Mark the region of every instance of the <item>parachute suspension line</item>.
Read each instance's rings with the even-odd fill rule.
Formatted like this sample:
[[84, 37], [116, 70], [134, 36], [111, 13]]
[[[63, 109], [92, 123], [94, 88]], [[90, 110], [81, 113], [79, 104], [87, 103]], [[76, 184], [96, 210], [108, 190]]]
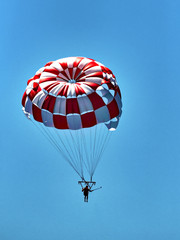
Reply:
[[63, 146], [62, 150], [64, 152], [63, 150], [65, 150], [67, 154], [68, 159], [70, 160], [68, 161], [72, 161], [72, 162], [74, 165], [74, 167], [75, 165], [77, 170], [77, 165], [75, 161], [74, 163], [74, 158], [73, 160], [72, 156], [70, 152], [66, 146], [66, 145], [60, 135], [60, 134], [57, 130], [53, 128], [56, 135], [57, 135], [58, 139], [61, 143], [61, 145], [58, 143], [59, 146], [63, 145], [61, 146]]
[[97, 158], [98, 155], [101, 150], [102, 147], [104, 134], [103, 133], [103, 126], [102, 124], [98, 124], [100, 125], [96, 127], [100, 128], [96, 131], [97, 136], [96, 139], [96, 144], [94, 156], [94, 164], [93, 169], [95, 169]]
[[83, 164], [85, 167], [85, 169], [86, 167], [87, 169], [86, 164], [84, 160], [84, 154], [83, 143], [82, 139], [81, 128], [78, 132], [80, 142], [79, 147], [81, 155], [81, 166], [83, 170]]
[[[99, 139], [100, 133], [100, 129], [99, 130], [99, 132], [97, 128], [95, 131], [95, 137], [96, 135], [95, 140], [95, 147], [93, 157], [94, 161], [95, 161], [97, 153], [99, 149], [98, 144], [99, 146]], [[99, 129], [100, 127], [100, 125], [99, 127], [98, 125]]]
[[[79, 165], [81, 174], [84, 179], [83, 166], [83, 158], [80, 145], [79, 134], [79, 130], [75, 131], [77, 130], [72, 130], [73, 132], [70, 131], [71, 137], [74, 141], [75, 145], [75, 149], [77, 150], [79, 158], [77, 158]], [[73, 121], [75, 125], [74, 117], [73, 120]]]
[[107, 136], [104, 141], [103, 147], [100, 153], [98, 158], [97, 163], [98, 164], [101, 159], [104, 152], [109, 142], [111, 137], [111, 132], [110, 134], [108, 129], [108, 133]]
[[107, 145], [108, 145], [111, 135], [110, 131], [108, 129], [108, 131], [105, 137], [104, 136], [104, 140], [102, 139], [103, 140], [101, 150], [98, 155], [95, 162], [96, 162], [93, 172], [94, 175], [94, 172], [97, 166], [100, 161], [105, 150]]
[[95, 162], [95, 166], [93, 172], [95, 171], [95, 167], [96, 168], [99, 161], [99, 157], [102, 155], [100, 154], [102, 151], [102, 149], [106, 147], [105, 142], [107, 138], [109, 132], [108, 130], [107, 134], [103, 134], [103, 127], [105, 126], [101, 125], [99, 136], [97, 145], [98, 149], [97, 153], [96, 151]]
[[97, 126], [96, 124], [95, 131], [95, 135], [93, 149], [93, 158], [94, 160], [95, 153], [96, 139], [97, 135], [96, 131], [97, 133]]
[[90, 130], [88, 131], [87, 140], [88, 153], [89, 159], [89, 173], [91, 177], [91, 167], [92, 169], [91, 164], [92, 166], [91, 156], [90, 151], [91, 153], [90, 144], [89, 142], [91, 141], [90, 137], [90, 133], [92, 129], [91, 128], [87, 130]]
[[92, 143], [92, 135], [91, 137], [93, 128], [88, 129], [90, 130], [89, 137], [89, 143], [88, 141], [90, 152], [89, 150], [90, 161], [91, 165], [90, 163], [90, 170], [89, 168], [90, 173], [90, 177], [91, 177], [92, 171], [92, 151], [91, 147]]
[[[63, 132], [64, 134], [65, 139], [66, 137], [66, 141], [71, 150], [71, 156], [74, 157], [74, 158], [78, 167], [79, 164], [79, 154], [76, 147], [73, 148], [72, 146], [75, 146], [76, 144], [74, 140], [72, 133], [71, 135], [71, 130], [67, 130], [69, 131]], [[71, 139], [72, 139], [74, 143], [74, 145], [70, 144], [69, 141]], [[83, 178], [83, 174], [81, 170], [81, 174]]]
[[70, 139], [72, 140], [74, 144], [73, 143], [75, 154], [76, 152], [76, 158], [78, 166], [83, 177], [83, 173], [82, 168], [80, 162], [80, 157], [81, 159], [80, 153], [78, 148], [77, 139], [77, 133], [72, 130], [70, 130], [68, 131], [69, 135], [69, 139]]
[[[100, 129], [101, 129], [99, 124], [97, 125], [96, 125], [94, 130], [95, 132], [94, 134], [95, 138], [94, 136], [93, 155], [92, 166], [91, 175], [93, 176], [94, 171], [93, 173], [93, 171], [95, 167], [96, 163], [95, 165], [96, 161], [96, 157], [97, 153], [100, 149], [99, 148], [99, 137], [101, 136]], [[98, 128], [100, 128], [99, 130], [98, 132]]]
[[88, 136], [87, 134], [85, 138], [84, 131], [84, 129], [81, 130], [82, 143], [83, 147], [84, 159], [84, 165], [86, 169], [87, 173], [88, 171], [89, 176], [91, 175], [90, 170], [90, 157], [87, 145], [87, 139], [88, 141], [87, 136]]
[[65, 152], [64, 154], [64, 150], [65, 149], [68, 153], [68, 151], [65, 146], [62, 140], [61, 141], [62, 145], [64, 146], [64, 149], [62, 147], [61, 146], [54, 137], [54, 136], [50, 131], [48, 132], [49, 129], [45, 127], [43, 126], [45, 125], [41, 125], [43, 129], [46, 133], [47, 135], [53, 142], [59, 151], [61, 155], [62, 154], [65, 159], [73, 168], [78, 174], [80, 177], [79, 171], [78, 173], [77, 167], [72, 158], [71, 155], [66, 156]]
[[108, 135], [109, 137], [109, 132], [108, 130], [106, 134], [104, 134], [104, 128], [105, 128], [104, 124], [99, 124], [98, 128], [99, 128], [97, 132], [96, 140], [95, 145], [96, 143], [95, 149], [93, 162], [93, 166], [92, 175], [93, 175], [98, 164], [100, 160], [107, 145]]
[[82, 165], [83, 161], [83, 158], [81, 150], [81, 143], [79, 139], [79, 130], [77, 130], [77, 132], [74, 132], [76, 136], [76, 138], [74, 137], [72, 132], [70, 130], [70, 134], [75, 146], [75, 148], [77, 151], [79, 157], [76, 159], [80, 160], [77, 162], [79, 162], [81, 174], [83, 177], [84, 179], [83, 167], [83, 163]]
[[84, 160], [84, 164], [88, 173], [89, 173], [91, 181], [98, 163], [98, 159], [104, 145], [103, 145], [105, 141], [104, 136], [104, 124], [98, 124], [93, 127], [86, 129], [87, 133], [88, 134], [84, 135], [84, 129], [80, 129], [82, 130], [81, 132], [82, 136], [81, 138], [83, 141], [83, 146]]
[[[74, 140], [73, 135], [71, 133], [72, 130], [67, 130], [66, 132], [62, 132], [64, 133], [64, 138], [65, 136], [68, 145], [71, 149], [71, 154], [72, 158], [74, 158], [78, 167], [78, 172], [79, 170], [79, 153], [77, 149], [76, 144]], [[74, 144], [71, 144], [69, 140], [73, 140], [74, 142]], [[81, 170], [81, 174], [83, 177], [83, 174]]]
[[47, 131], [45, 127], [43, 127], [43, 124], [39, 124], [39, 127], [35, 122], [30, 119], [33, 124], [44, 136], [44, 137], [48, 139], [51, 144], [57, 151], [61, 153], [64, 158], [71, 166], [80, 177], [82, 178], [82, 177], [78, 172], [71, 162], [70, 162], [68, 158], [64, 153], [57, 142], [55, 141], [54, 140], [52, 137]]
[[92, 139], [91, 140], [92, 144], [91, 153], [92, 153], [92, 157], [91, 162], [92, 162], [91, 167], [91, 179], [94, 173], [95, 163], [95, 155], [96, 151], [99, 151], [98, 142], [98, 137], [100, 136], [100, 132], [98, 130], [99, 126], [98, 125], [100, 124], [96, 125], [95, 125], [94, 129], [91, 129], [95, 132], [93, 134], [94, 138]]
[[85, 155], [86, 162], [84, 159], [84, 164], [88, 173], [90, 174], [88, 175], [91, 175], [90, 170], [90, 158], [89, 160], [90, 157], [88, 153], [87, 144], [86, 138], [84, 133], [84, 129], [81, 129], [81, 133], [84, 149], [83, 148]]
[[[48, 137], [47, 136], [37, 124], [30, 118], [29, 119], [33, 124], [44, 136], [44, 137]], [[48, 138], [48, 139], [53, 147], [54, 147], [52, 139]]]
[[79, 143], [80, 149], [80, 151], [82, 159], [81, 163], [82, 165], [81, 164], [82, 168], [82, 170], [84, 165], [88, 173], [88, 169], [85, 159], [86, 159], [85, 156], [85, 152], [83, 142], [84, 144], [82, 136], [82, 132], [85, 130], [81, 129], [80, 129], [78, 133], [79, 135], [80, 145]]
[[92, 126], [94, 127], [89, 128], [89, 132], [88, 137], [89, 137], [88, 139], [89, 155], [89, 172], [90, 178], [92, 181], [92, 177], [93, 161], [93, 147], [95, 134], [94, 131], [96, 126]]
[[78, 153], [76, 148], [75, 147], [74, 149], [72, 144], [70, 144], [69, 140], [71, 139], [70, 136], [69, 132], [70, 130], [67, 131], [68, 130], [63, 131], [63, 134], [66, 140], [66, 142], [70, 149], [70, 153], [73, 159], [73, 156], [75, 160], [77, 165], [78, 165]]
[[[65, 156], [65, 153], [64, 153], [62, 148], [60, 144], [58, 143], [57, 138], [56, 140], [53, 134], [52, 134], [49, 128], [45, 127], [44, 126], [43, 124], [42, 127], [43, 129], [46, 133], [53, 141], [58, 147], [58, 148], [60, 151], [61, 154], [62, 152]], [[69, 160], [68, 156], [66, 156], [68, 160]]]

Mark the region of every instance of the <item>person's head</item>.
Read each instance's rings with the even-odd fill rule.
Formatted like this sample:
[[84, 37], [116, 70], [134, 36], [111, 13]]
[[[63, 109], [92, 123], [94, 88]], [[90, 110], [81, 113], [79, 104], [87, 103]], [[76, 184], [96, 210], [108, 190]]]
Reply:
[[86, 188], [88, 188], [88, 185], [86, 185]]

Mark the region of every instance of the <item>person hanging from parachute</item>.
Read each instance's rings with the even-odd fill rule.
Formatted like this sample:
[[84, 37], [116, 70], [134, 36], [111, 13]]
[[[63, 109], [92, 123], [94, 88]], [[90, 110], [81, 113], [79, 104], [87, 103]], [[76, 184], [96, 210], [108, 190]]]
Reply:
[[92, 191], [88, 186], [87, 184], [86, 187], [82, 188], [82, 191], [84, 195], [84, 202], [88, 202], [88, 198], [89, 192], [93, 192]]
[[[96, 185], [96, 182], [92, 181], [92, 178], [91, 181], [84, 181], [86, 180], [82, 181], [78, 181], [79, 184], [81, 185], [83, 194], [84, 196], [84, 202], [88, 202], [88, 200], [89, 192], [93, 192], [93, 191], [101, 189], [103, 187], [97, 187], [99, 188], [92, 189], [93, 186]], [[83, 186], [85, 183], [85, 187]]]
[[[89, 175], [90, 179], [89, 183], [93, 183], [92, 180], [95, 170], [108, 144], [110, 132], [116, 130], [122, 113], [122, 108], [121, 93], [115, 77], [111, 70], [100, 63], [92, 59], [84, 57], [69, 57], [50, 62], [36, 72], [35, 76], [28, 80], [26, 89], [23, 95], [22, 100], [23, 111], [25, 115], [41, 132], [71, 166], [80, 177], [82, 181], [86, 184], [84, 174]], [[88, 199], [88, 195], [84, 189], [86, 201]]]

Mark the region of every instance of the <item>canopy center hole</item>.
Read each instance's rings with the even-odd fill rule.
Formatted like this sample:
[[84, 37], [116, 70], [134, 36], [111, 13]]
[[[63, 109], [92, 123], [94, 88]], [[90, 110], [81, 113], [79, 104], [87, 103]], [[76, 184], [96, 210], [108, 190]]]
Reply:
[[69, 83], [76, 83], [76, 80], [72, 79], [71, 80], [70, 78]]

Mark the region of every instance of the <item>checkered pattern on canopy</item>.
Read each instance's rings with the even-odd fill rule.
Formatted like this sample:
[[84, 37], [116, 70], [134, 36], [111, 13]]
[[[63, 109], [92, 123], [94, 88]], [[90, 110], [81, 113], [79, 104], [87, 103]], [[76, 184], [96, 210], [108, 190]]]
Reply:
[[112, 71], [100, 63], [92, 59], [83, 57], [69, 57], [47, 63], [44, 67], [40, 69], [36, 72], [35, 76], [28, 80], [26, 90], [24, 93], [22, 100], [23, 109], [26, 114], [31, 114], [36, 121], [42, 122], [45, 126], [58, 128], [59, 129], [72, 129], [74, 130], [84, 128], [91, 127], [99, 123], [105, 123], [108, 129], [112, 130], [116, 129], [122, 111], [121, 94], [114, 75], [113, 75]]

